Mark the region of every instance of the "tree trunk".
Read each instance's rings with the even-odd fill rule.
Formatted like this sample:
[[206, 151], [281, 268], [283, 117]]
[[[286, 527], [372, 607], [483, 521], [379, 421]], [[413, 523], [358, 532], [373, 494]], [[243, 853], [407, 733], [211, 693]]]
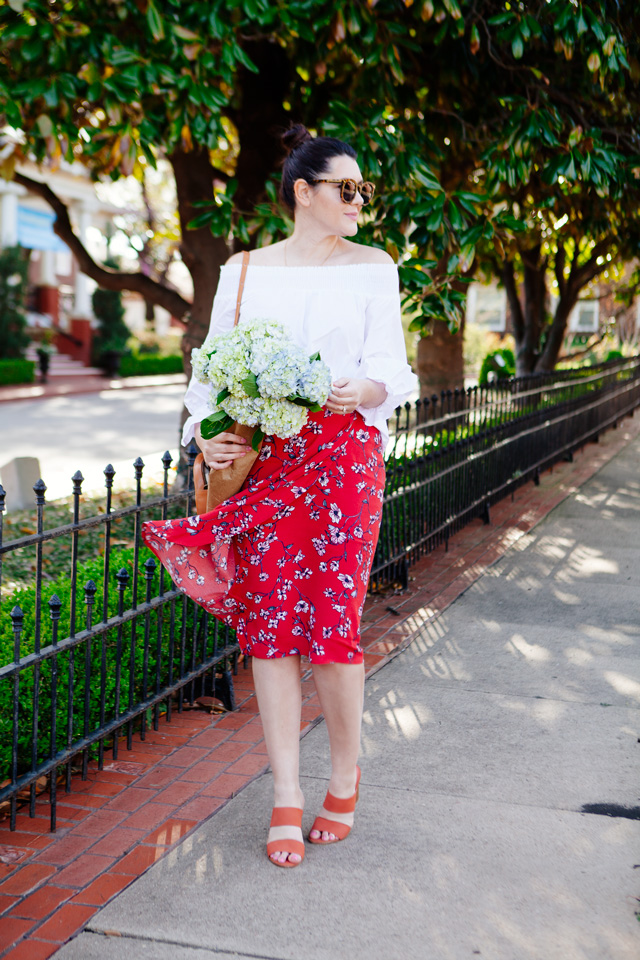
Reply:
[[535, 366], [535, 372], [549, 372], [553, 371], [557, 362], [567, 330], [569, 316], [577, 301], [579, 292], [569, 285], [559, 301], [554, 318], [549, 330], [543, 350]]
[[[175, 175], [178, 209], [182, 238], [180, 248], [182, 258], [192, 277], [194, 291], [192, 307], [184, 318], [187, 324], [182, 340], [182, 351], [185, 372], [189, 378], [191, 374], [191, 352], [193, 348], [201, 345], [208, 332], [214, 295], [217, 287], [220, 267], [229, 256], [228, 246], [224, 238], [214, 237], [208, 227], [195, 230], [187, 230], [187, 224], [202, 211], [193, 207], [193, 202], [213, 198], [213, 169], [206, 148], [197, 148], [189, 152], [177, 150], [170, 158]], [[183, 408], [180, 424], [180, 432], [189, 413]], [[183, 457], [179, 468], [183, 472], [185, 462]]]
[[524, 297], [523, 308], [524, 327], [522, 340], [516, 343], [519, 366], [518, 375], [528, 374], [534, 371], [539, 354], [541, 336], [545, 322], [545, 312], [547, 293], [546, 283], [547, 257], [541, 259], [541, 244], [537, 245], [522, 253], [524, 272], [523, 293]]
[[[247, 52], [259, 70], [259, 74], [243, 69], [239, 77], [241, 85], [241, 106], [235, 119], [240, 143], [240, 150], [236, 171], [238, 186], [234, 199], [236, 210], [245, 217], [250, 216], [255, 205], [266, 200], [265, 183], [278, 167], [282, 157], [282, 149], [277, 133], [289, 126], [290, 116], [282, 105], [287, 98], [291, 77], [291, 65], [284, 50], [276, 43], [266, 40], [247, 43]], [[236, 241], [234, 249], [239, 250], [243, 247]]]
[[435, 393], [439, 395], [442, 390], [464, 388], [463, 342], [464, 318], [456, 334], [450, 333], [447, 325], [444, 321], [434, 320], [430, 327], [431, 333], [419, 340], [417, 354], [417, 370], [420, 383], [420, 396], [426, 398]]
[[185, 371], [190, 375], [190, 357], [192, 348], [201, 345], [209, 329], [212, 304], [218, 281], [220, 267], [230, 255], [226, 240], [221, 237], [214, 237], [208, 227], [192, 230], [187, 229], [187, 224], [202, 211], [193, 207], [194, 202], [213, 198], [213, 170], [207, 148], [197, 148], [189, 152], [177, 150], [170, 157], [175, 177], [182, 240], [180, 249], [183, 260], [192, 277], [194, 290], [192, 307], [186, 316], [187, 327], [181, 343], [185, 362]]

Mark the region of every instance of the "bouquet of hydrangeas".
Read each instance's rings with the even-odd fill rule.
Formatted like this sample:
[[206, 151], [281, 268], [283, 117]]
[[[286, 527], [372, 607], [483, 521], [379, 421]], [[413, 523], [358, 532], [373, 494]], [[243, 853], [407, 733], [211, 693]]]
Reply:
[[210, 439], [220, 433], [230, 430], [236, 422], [254, 428], [252, 446], [257, 452], [265, 434], [274, 435], [284, 439], [298, 434], [307, 419], [308, 411], [318, 411], [327, 400], [331, 387], [331, 372], [318, 353], [309, 356], [295, 344], [282, 324], [277, 321], [255, 319], [235, 326], [232, 331], [216, 335], [206, 340], [202, 347], [192, 351], [192, 368], [197, 381], [211, 386], [211, 404], [213, 412], [201, 422], [202, 438]]

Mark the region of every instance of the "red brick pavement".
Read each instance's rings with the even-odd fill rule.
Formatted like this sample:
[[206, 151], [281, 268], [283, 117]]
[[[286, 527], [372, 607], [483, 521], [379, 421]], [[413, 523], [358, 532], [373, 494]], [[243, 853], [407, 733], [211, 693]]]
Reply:
[[[0, 824], [0, 957], [4, 960], [45, 960], [86, 924], [97, 911], [267, 768], [267, 759], [249, 670], [240, 669], [235, 685], [239, 709], [233, 714], [212, 717], [201, 711], [174, 712], [171, 723], [162, 722], [158, 731], [148, 730], [145, 741], [135, 738], [132, 752], [121, 747], [119, 760], [106, 760], [103, 771], [91, 764], [88, 780], [73, 779], [70, 794], [59, 794], [57, 833], [49, 834], [47, 795], [38, 798], [33, 820], [23, 809], [17, 817], [17, 831], [11, 832], [6, 821]], [[441, 613], [516, 542], [591, 477], [640, 432], [640, 417], [628, 420], [576, 455], [574, 463], [563, 463], [542, 475], [539, 487], [529, 483], [491, 509], [491, 525], [473, 521], [449, 540], [448, 550], [439, 547], [412, 568], [409, 590], [401, 594], [369, 597], [361, 626], [368, 677], [408, 645], [419, 626]], [[301, 736], [322, 718], [310, 673], [302, 671], [303, 706]]]

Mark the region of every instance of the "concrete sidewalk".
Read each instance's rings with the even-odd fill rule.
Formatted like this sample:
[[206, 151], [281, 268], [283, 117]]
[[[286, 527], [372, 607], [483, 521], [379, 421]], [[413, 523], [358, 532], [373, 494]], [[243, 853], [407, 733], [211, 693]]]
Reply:
[[[640, 438], [636, 440], [514, 547], [439, 618], [421, 626], [412, 645], [367, 682], [360, 797], [355, 829], [346, 842], [325, 849], [307, 845], [306, 861], [299, 869], [282, 871], [269, 864], [264, 851], [271, 796], [270, 776], [261, 776], [92, 919], [87, 930], [56, 953], [58, 960], [197, 960], [251, 957], [285, 960], [463, 960], [477, 956], [493, 960], [635, 960], [640, 952], [638, 845], [638, 769], [640, 725]], [[306, 803], [304, 827], [308, 830], [326, 789], [328, 751], [324, 724], [302, 740], [302, 769]], [[586, 812], [593, 804], [609, 804], [611, 816]]]
[[55, 397], [64, 397], [82, 394], [101, 393], [108, 390], [116, 390], [136, 389], [142, 387], [156, 387], [169, 386], [177, 384], [186, 387], [186, 377], [183, 373], [145, 376], [119, 377], [109, 378], [93, 368], [81, 368], [72, 375], [54, 374], [49, 376], [46, 382], [39, 381], [30, 384], [0, 385], [0, 404], [31, 400], [40, 400]]

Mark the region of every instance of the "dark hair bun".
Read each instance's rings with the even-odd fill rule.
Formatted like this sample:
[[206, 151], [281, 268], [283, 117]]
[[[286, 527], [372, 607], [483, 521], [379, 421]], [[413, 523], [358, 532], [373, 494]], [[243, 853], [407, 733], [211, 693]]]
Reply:
[[293, 124], [282, 136], [282, 144], [287, 153], [290, 154], [299, 147], [306, 142], [313, 139], [313, 138], [305, 126], [301, 124]]
[[346, 156], [356, 160], [356, 153], [352, 146], [335, 138], [321, 136], [313, 137], [303, 124], [294, 124], [281, 135], [281, 141], [286, 153], [283, 163], [280, 190], [280, 197], [284, 205], [290, 213], [295, 214], [296, 199], [294, 193], [295, 182], [300, 179], [310, 183], [315, 179], [324, 177], [333, 157]]

